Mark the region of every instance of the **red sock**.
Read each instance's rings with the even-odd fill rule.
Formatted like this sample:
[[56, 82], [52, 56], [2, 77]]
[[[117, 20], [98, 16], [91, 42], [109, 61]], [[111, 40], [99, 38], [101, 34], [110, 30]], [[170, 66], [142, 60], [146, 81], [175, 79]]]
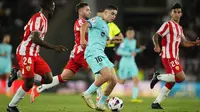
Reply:
[[175, 84], [176, 83], [170, 83], [168, 82], [164, 85], [170, 90], [171, 90]]
[[59, 74], [58, 77], [59, 83], [63, 83], [64, 82], [61, 76], [61, 74]]
[[44, 79], [42, 78], [40, 83], [43, 84], [44, 84]]
[[22, 88], [25, 92], [27, 92], [31, 89], [26, 88], [24, 84], [23, 83]]

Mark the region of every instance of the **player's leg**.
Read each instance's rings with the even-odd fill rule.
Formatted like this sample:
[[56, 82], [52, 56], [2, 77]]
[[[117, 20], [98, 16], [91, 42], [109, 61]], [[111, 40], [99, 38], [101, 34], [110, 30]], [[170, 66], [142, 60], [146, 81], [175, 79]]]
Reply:
[[[115, 86], [117, 82], [117, 78], [114, 68], [111, 68], [107, 71], [103, 70], [105, 71], [100, 71], [101, 74], [105, 74], [109, 72], [110, 70], [111, 73], [109, 79], [106, 80], [107, 84], [103, 93], [99, 101], [100, 102], [97, 102], [96, 106], [97, 108], [95, 109], [100, 110], [106, 110], [106, 109], [105, 105], [104, 105], [108, 98]], [[109, 75], [108, 73], [107, 75]]]
[[81, 66], [77, 64], [73, 61], [74, 60], [70, 58], [70, 59], [67, 64], [65, 68], [62, 73], [58, 75], [53, 77], [53, 80], [51, 84], [44, 84], [38, 87], [38, 89], [37, 89], [39, 93], [40, 93], [45, 90], [53, 87], [60, 84], [61, 83], [65, 82], [73, 77], [77, 71], [81, 68]]
[[[97, 103], [101, 104], [104, 104], [110, 94], [113, 90], [115, 86], [117, 83], [117, 76], [114, 68], [110, 68], [110, 70], [111, 74], [109, 79], [107, 81], [108, 83], [104, 91], [104, 93], [99, 102]], [[99, 72], [102, 74], [106, 74], [104, 70], [103, 72]]]
[[153, 78], [152, 78], [150, 86], [151, 88], [152, 89], [157, 82], [161, 80], [161, 81], [178, 83], [183, 82], [185, 79], [185, 75], [180, 64], [179, 60], [175, 59], [162, 59], [163, 65], [165, 66], [172, 71], [174, 72], [164, 74], [158, 73], [160, 72], [155, 72]]
[[[158, 96], [154, 102], [153, 102], [151, 106], [153, 110], [154, 109], [163, 109], [160, 105], [161, 102], [164, 101], [164, 100], [168, 95], [170, 91], [173, 87], [175, 84], [175, 82], [170, 82], [172, 83], [168, 82], [163, 87], [160, 92]], [[168, 60], [164, 59], [162, 59], [162, 62], [165, 68], [166, 72], [166, 74], [170, 74], [169, 75], [173, 73], [173, 70], [168, 62]]]
[[74, 76], [74, 72], [68, 69], [64, 69], [62, 73], [59, 75], [53, 77], [53, 79], [52, 83], [48, 84], [43, 84], [37, 87], [37, 92], [41, 93], [42, 92], [47, 89], [49, 89], [58, 85], [62, 83], [67, 81], [69, 79]]
[[[103, 93], [102, 88], [102, 86], [100, 86], [96, 91], [97, 95], [96, 100], [96, 102], [98, 102]], [[96, 80], [102, 75], [99, 74], [95, 74], [95, 80]]]
[[100, 99], [98, 103], [97, 102], [97, 107], [100, 107], [100, 110], [103, 106], [104, 107], [105, 102], [108, 101], [108, 97], [112, 91], [115, 86], [117, 82], [117, 77], [114, 67], [113, 62], [112, 64], [108, 58], [104, 58], [105, 61], [107, 65], [110, 69], [111, 73], [111, 79], [106, 82], [107, 83], [105, 89], [104, 90], [104, 94], [102, 94]]
[[[39, 74], [42, 78], [41, 84], [48, 84], [52, 83], [53, 77], [51, 70], [47, 63], [39, 56], [38, 56], [34, 58], [35, 65], [34, 70], [36, 74]], [[33, 103], [35, 98], [36, 97], [40, 95], [37, 91], [36, 93], [37, 89], [37, 86], [34, 86], [31, 92], [30, 99], [30, 103]]]
[[161, 102], [165, 100], [165, 99], [168, 95], [175, 84], [176, 83], [166, 83], [165, 86], [163, 86], [158, 96], [154, 102], [152, 104], [152, 109], [163, 109], [160, 105]]
[[[49, 89], [58, 85], [61, 83], [65, 82], [75, 75], [75, 74], [81, 67], [80, 65], [76, 63], [71, 59], [70, 59], [67, 64], [65, 68], [62, 73], [56, 76], [54, 76], [52, 82], [49, 84], [43, 84], [37, 87], [34, 87], [31, 93], [31, 98], [33, 103], [35, 99], [35, 98], [40, 95], [40, 93], [47, 89]], [[44, 76], [46, 76], [45, 74]]]
[[21, 60], [19, 60], [24, 62], [21, 64], [20, 63], [20, 68], [22, 71], [22, 72], [24, 83], [22, 86], [20, 86], [16, 93], [9, 104], [7, 108], [7, 111], [10, 112], [18, 112], [19, 110], [17, 108], [17, 104], [21, 101], [19, 100], [23, 99], [26, 93], [27, 92], [32, 88], [34, 81], [34, 60], [31, 59], [33, 58], [29, 57], [25, 57], [26, 58], [31, 58], [29, 59], [33, 61], [31, 63], [27, 63], [23, 61], [25, 60], [23, 60], [24, 57], [22, 56]]
[[135, 76], [132, 78], [133, 82], [132, 94], [132, 98], [131, 102], [136, 103], [134, 102], [138, 103], [141, 103], [143, 101], [140, 99], [138, 99], [139, 88], [138, 87], [139, 81], [138, 76]]

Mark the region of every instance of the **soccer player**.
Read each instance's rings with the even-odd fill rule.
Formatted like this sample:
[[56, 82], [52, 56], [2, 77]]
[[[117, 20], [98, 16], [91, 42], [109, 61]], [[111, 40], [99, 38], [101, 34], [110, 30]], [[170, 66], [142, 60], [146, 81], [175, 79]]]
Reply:
[[[86, 52], [85, 50], [84, 56], [88, 64], [92, 70], [94, 74], [99, 73], [101, 74], [101, 76], [95, 80], [93, 84], [84, 92], [83, 91], [82, 97], [86, 103], [90, 108], [99, 110], [103, 111], [107, 109], [106, 108], [104, 104], [110, 94], [115, 86], [117, 82], [117, 79], [115, 71], [113, 67], [113, 63], [110, 62], [108, 58], [105, 54], [104, 52], [109, 33], [109, 28], [107, 24], [108, 23], [113, 21], [116, 17], [118, 9], [114, 6], [112, 5], [108, 5], [103, 13], [101, 17], [97, 16], [88, 20], [87, 22], [83, 24], [80, 30], [81, 36], [81, 45], [86, 48]], [[97, 90], [97, 88], [101, 86], [104, 82], [108, 82], [108, 84], [104, 92], [104, 95], [102, 95], [99, 101], [96, 105], [96, 107], [91, 98], [91, 94]], [[89, 27], [88, 36], [88, 43], [87, 40], [86, 42], [85, 35], [87, 31]]]
[[2, 43], [0, 45], [0, 79], [6, 79], [6, 80], [2, 80], [2, 82], [5, 82], [6, 88], [6, 94], [8, 97], [12, 95], [11, 94], [10, 90], [6, 84], [8, 78], [9, 78], [10, 73], [12, 64], [11, 58], [12, 50], [12, 46], [8, 43], [10, 43], [10, 36], [11, 35], [8, 34], [4, 35]]
[[125, 80], [131, 78], [132, 78], [134, 86], [133, 85], [132, 92], [132, 98], [131, 102], [142, 102], [142, 100], [138, 99], [137, 100], [138, 94], [138, 85], [139, 81], [138, 76], [138, 68], [136, 64], [135, 59], [136, 54], [142, 52], [145, 48], [145, 46], [140, 46], [140, 48], [136, 49], [136, 39], [134, 39], [135, 35], [135, 32], [132, 27], [129, 27], [126, 32], [126, 38], [125, 38], [123, 43], [120, 44], [120, 46], [117, 51], [117, 54], [122, 56], [122, 58], [120, 59], [118, 75], [119, 77], [119, 83], [124, 84]]
[[60, 52], [68, 50], [63, 46], [61, 45], [55, 46], [43, 41], [48, 27], [48, 18], [52, 16], [54, 12], [55, 8], [55, 3], [51, 0], [41, 0], [40, 3], [41, 1], [40, 7], [41, 5], [41, 11], [33, 15], [27, 24], [24, 29], [25, 31], [23, 39], [20, 45], [18, 46], [16, 54], [22, 75], [23, 76], [24, 84], [20, 86], [7, 108], [7, 112], [19, 112], [17, 105], [20, 101], [20, 100], [24, 98], [25, 94], [32, 88], [34, 81], [34, 74], [36, 73], [41, 75], [43, 79], [41, 82], [42, 83], [48, 84], [52, 82], [52, 73], [47, 63], [39, 56], [40, 46], [41, 46], [45, 48], [55, 50], [53, 51]]
[[160, 104], [168, 95], [170, 91], [176, 83], [180, 83], [184, 81], [185, 79], [185, 73], [184, 73], [180, 64], [179, 57], [179, 46], [180, 44], [184, 46], [185, 47], [191, 47], [199, 44], [199, 41], [193, 42], [186, 40], [185, 36], [184, 35], [182, 27], [179, 25], [180, 19], [183, 13], [182, 12], [182, 6], [178, 3], [176, 3], [171, 9], [170, 13], [171, 19], [163, 24], [160, 28], [154, 35], [153, 37], [154, 49], [155, 52], [160, 53], [161, 51], [161, 49], [159, 45], [158, 38], [162, 38], [162, 54], [161, 52], [162, 59], [162, 63], [164, 66], [166, 71], [165, 75], [164, 73], [160, 73], [156, 71], [154, 74], [150, 84], [150, 88], [153, 89], [154, 85], [158, 82], [161, 81], [165, 81], [166, 83], [164, 87], [161, 90], [159, 95], [156, 99], [151, 105], [152, 109], [163, 109], [160, 105]]
[[[109, 24], [108, 22], [109, 30], [109, 39], [107, 40], [107, 44], [105, 49], [105, 53], [110, 61], [111, 61], [113, 64], [115, 60], [114, 59], [115, 52], [114, 50], [115, 44], [118, 44], [122, 42], [123, 40], [123, 35], [118, 27], [114, 22], [110, 22]], [[96, 99], [98, 102], [101, 96], [102, 94], [103, 96], [103, 91], [105, 88], [107, 84], [108, 83], [104, 83], [102, 86], [97, 89], [97, 97]], [[104, 9], [100, 9], [97, 14], [98, 16], [102, 16], [104, 11]], [[100, 75], [101, 74], [96, 74], [95, 77], [96, 80]]]
[[[83, 2], [76, 5], [76, 10], [78, 13], [79, 18], [76, 21], [74, 25], [74, 26], [75, 44], [73, 49], [71, 52], [70, 58], [65, 68], [61, 74], [53, 77], [53, 80], [51, 84], [44, 84], [40, 86], [36, 87], [37, 86], [33, 87], [31, 94], [31, 102], [34, 102], [35, 97], [39, 96], [40, 93], [46, 89], [48, 89], [60, 84], [61, 83], [65, 82], [73, 77], [80, 68], [85, 67], [83, 68], [88, 68], [88, 65], [84, 58], [84, 54], [85, 48], [83, 48], [80, 44], [80, 28], [87, 20], [90, 16], [91, 13], [89, 5], [86, 3]], [[87, 41], [87, 34], [85, 34], [86, 38]]]

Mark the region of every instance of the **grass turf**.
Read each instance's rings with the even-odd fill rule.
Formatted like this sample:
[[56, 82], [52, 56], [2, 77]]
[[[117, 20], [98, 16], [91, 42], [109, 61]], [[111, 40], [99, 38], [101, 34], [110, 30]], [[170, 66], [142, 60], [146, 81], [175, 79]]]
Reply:
[[[18, 108], [19, 108], [20, 112], [93, 112], [95, 111], [89, 108], [88, 108], [82, 99], [80, 95], [66, 95], [48, 94], [42, 94], [41, 96], [37, 98], [33, 104], [29, 104], [29, 96], [27, 96], [19, 103]], [[124, 102], [124, 107], [122, 111], [120, 112], [200, 112], [200, 99], [194, 98], [189, 98], [185, 97], [183, 98], [167, 98], [162, 104], [162, 106], [166, 109], [164, 110], [151, 110], [150, 106], [152, 102], [155, 98], [141, 98], [143, 101], [143, 103], [131, 103], [130, 101], [130, 97], [121, 97]], [[12, 98], [5, 97], [7, 96], [0, 95], [0, 112], [6, 112], [6, 109], [7, 105], [11, 99]]]

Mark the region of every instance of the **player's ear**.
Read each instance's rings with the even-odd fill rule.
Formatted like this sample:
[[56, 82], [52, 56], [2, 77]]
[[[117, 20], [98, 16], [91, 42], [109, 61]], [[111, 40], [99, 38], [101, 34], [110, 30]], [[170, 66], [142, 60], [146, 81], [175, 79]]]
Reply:
[[181, 11], [181, 18], [183, 14]]
[[169, 13], [170, 17], [172, 17], [172, 13], [173, 11], [172, 9]]

